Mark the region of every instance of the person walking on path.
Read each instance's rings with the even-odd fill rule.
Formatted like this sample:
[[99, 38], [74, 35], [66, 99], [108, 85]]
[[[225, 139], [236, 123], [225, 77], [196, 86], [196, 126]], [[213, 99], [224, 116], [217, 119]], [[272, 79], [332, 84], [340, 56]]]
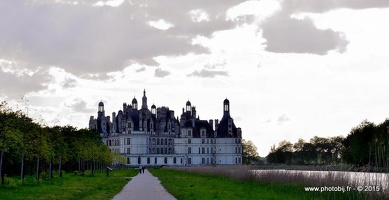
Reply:
[[166, 191], [162, 185], [161, 185], [159, 180], [150, 173], [146, 168], [144, 175], [138, 175], [132, 178], [122, 190], [121, 192], [114, 196], [113, 200], [126, 200], [130, 199], [149, 200], [176, 200], [176, 198]]
[[142, 165], [139, 165], [139, 174], [143, 173], [142, 172]]
[[144, 174], [145, 168], [145, 166], [143, 166], [142, 169], [143, 174]]

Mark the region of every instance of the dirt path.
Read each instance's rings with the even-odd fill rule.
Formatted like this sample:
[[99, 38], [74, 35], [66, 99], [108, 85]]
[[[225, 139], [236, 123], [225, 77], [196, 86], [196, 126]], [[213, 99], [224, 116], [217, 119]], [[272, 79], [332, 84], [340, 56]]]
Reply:
[[131, 199], [138, 200], [175, 200], [176, 198], [166, 191], [162, 185], [161, 185], [159, 180], [155, 177], [146, 169], [143, 174], [139, 174], [126, 184], [122, 191], [113, 198], [113, 200], [127, 200]]

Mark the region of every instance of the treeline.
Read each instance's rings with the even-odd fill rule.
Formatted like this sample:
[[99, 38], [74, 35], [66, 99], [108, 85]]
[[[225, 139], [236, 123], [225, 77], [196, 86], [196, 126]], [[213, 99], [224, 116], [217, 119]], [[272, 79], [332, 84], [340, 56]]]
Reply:
[[372, 166], [376, 167], [389, 168], [389, 129], [389, 119], [387, 119], [379, 125], [372, 123], [365, 120], [359, 125], [351, 130], [350, 134], [347, 136], [343, 142], [342, 158], [344, 162], [349, 163], [355, 164], [361, 166]]
[[389, 168], [389, 119], [386, 119], [383, 123], [376, 125], [371, 122], [365, 121], [353, 128], [345, 139], [341, 136], [325, 138], [314, 136], [309, 142], [305, 142], [302, 138], [293, 144], [288, 141], [281, 141], [278, 146], [272, 146], [270, 152], [267, 157], [268, 162], [272, 163], [293, 164], [297, 164], [301, 165], [308, 164], [333, 164], [346, 163], [358, 166], [382, 168], [384, 169]]
[[314, 136], [316, 137], [311, 138], [309, 142], [304, 141], [303, 139], [299, 139], [296, 143], [292, 144], [291, 142], [287, 141], [281, 141], [276, 148], [274, 144], [271, 148], [271, 151], [267, 157], [268, 162], [272, 163], [293, 164], [299, 165], [312, 164], [335, 164], [341, 162], [340, 157], [342, 146], [342, 142], [344, 138], [340, 136], [327, 138], [320, 137]]
[[49, 127], [41, 125], [35, 122], [20, 111], [13, 111], [7, 105], [5, 101], [0, 104], [0, 172], [3, 184], [5, 173], [9, 176], [14, 175], [20, 175], [22, 181], [26, 173], [39, 179], [42, 172], [46, 173], [50, 178], [53, 177], [53, 171], [57, 172], [59, 177], [62, 176], [62, 170], [69, 171], [77, 170], [81, 172], [85, 170], [90, 170], [93, 176], [93, 171], [100, 170], [108, 164], [112, 164], [113, 156], [109, 150], [102, 142], [98, 133], [88, 129], [77, 129], [71, 126], [61, 126]]

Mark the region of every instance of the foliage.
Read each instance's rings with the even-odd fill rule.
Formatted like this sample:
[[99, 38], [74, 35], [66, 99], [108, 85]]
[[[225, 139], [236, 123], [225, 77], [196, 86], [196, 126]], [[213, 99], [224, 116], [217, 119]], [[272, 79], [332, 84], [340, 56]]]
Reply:
[[[83, 170], [88, 166], [93, 174], [93, 166], [97, 166], [102, 167], [102, 165], [95, 165], [96, 162], [108, 165], [112, 163], [113, 157], [108, 148], [102, 142], [98, 133], [92, 130], [86, 129], [77, 129], [71, 126], [63, 126], [47, 127], [35, 122], [20, 111], [14, 111], [9, 108], [5, 101], [0, 104], [0, 174], [14, 175], [19, 174], [23, 177], [23, 171], [30, 171], [30, 175], [35, 171], [38, 179], [42, 171], [45, 178], [50, 178], [48, 174], [53, 168], [49, 169], [49, 165], [56, 167], [56, 170], [63, 170], [72, 171], [76, 169], [80, 160], [84, 163]], [[36, 162], [39, 157], [39, 163]]]
[[340, 154], [343, 147], [342, 145], [343, 137], [340, 136], [325, 138], [314, 136], [316, 137], [311, 138], [309, 143], [303, 140], [304, 139], [299, 139], [296, 143], [292, 144], [291, 142], [284, 140], [279, 143], [277, 148], [274, 144], [271, 148], [271, 151], [267, 157], [268, 162], [272, 163], [291, 164], [296, 164], [300, 165], [309, 164], [337, 164], [341, 162], [340, 158]]
[[360, 124], [352, 129], [350, 133], [343, 142], [344, 148], [342, 152], [342, 158], [345, 162], [355, 164], [361, 166], [372, 166], [385, 168], [389, 168], [389, 159], [388, 161], [389, 153], [389, 140], [388, 142], [389, 134], [389, 119], [386, 119], [382, 124], [376, 125], [372, 123], [365, 120]]
[[257, 162], [259, 159], [259, 155], [257, 151], [257, 148], [251, 140], [246, 141], [244, 138], [242, 141], [242, 158], [243, 164], [249, 164], [253, 162]]

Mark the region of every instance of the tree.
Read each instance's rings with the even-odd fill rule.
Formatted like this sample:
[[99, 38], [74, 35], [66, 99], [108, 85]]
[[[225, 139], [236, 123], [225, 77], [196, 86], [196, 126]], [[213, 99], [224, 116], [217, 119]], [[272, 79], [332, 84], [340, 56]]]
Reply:
[[20, 131], [15, 128], [16, 124], [15, 121], [18, 115], [18, 113], [13, 112], [7, 107], [5, 102], [0, 103], [0, 175], [2, 180], [2, 184], [4, 184], [3, 165], [4, 160], [4, 156], [6, 153], [10, 153], [10, 155], [15, 154], [17, 154], [16, 155], [20, 153], [20, 148], [18, 147], [22, 146], [22, 137], [23, 137]]
[[243, 164], [249, 164], [252, 162], [257, 162], [259, 159], [259, 155], [257, 151], [257, 148], [251, 140], [247, 141], [243, 139], [242, 142], [242, 154]]

